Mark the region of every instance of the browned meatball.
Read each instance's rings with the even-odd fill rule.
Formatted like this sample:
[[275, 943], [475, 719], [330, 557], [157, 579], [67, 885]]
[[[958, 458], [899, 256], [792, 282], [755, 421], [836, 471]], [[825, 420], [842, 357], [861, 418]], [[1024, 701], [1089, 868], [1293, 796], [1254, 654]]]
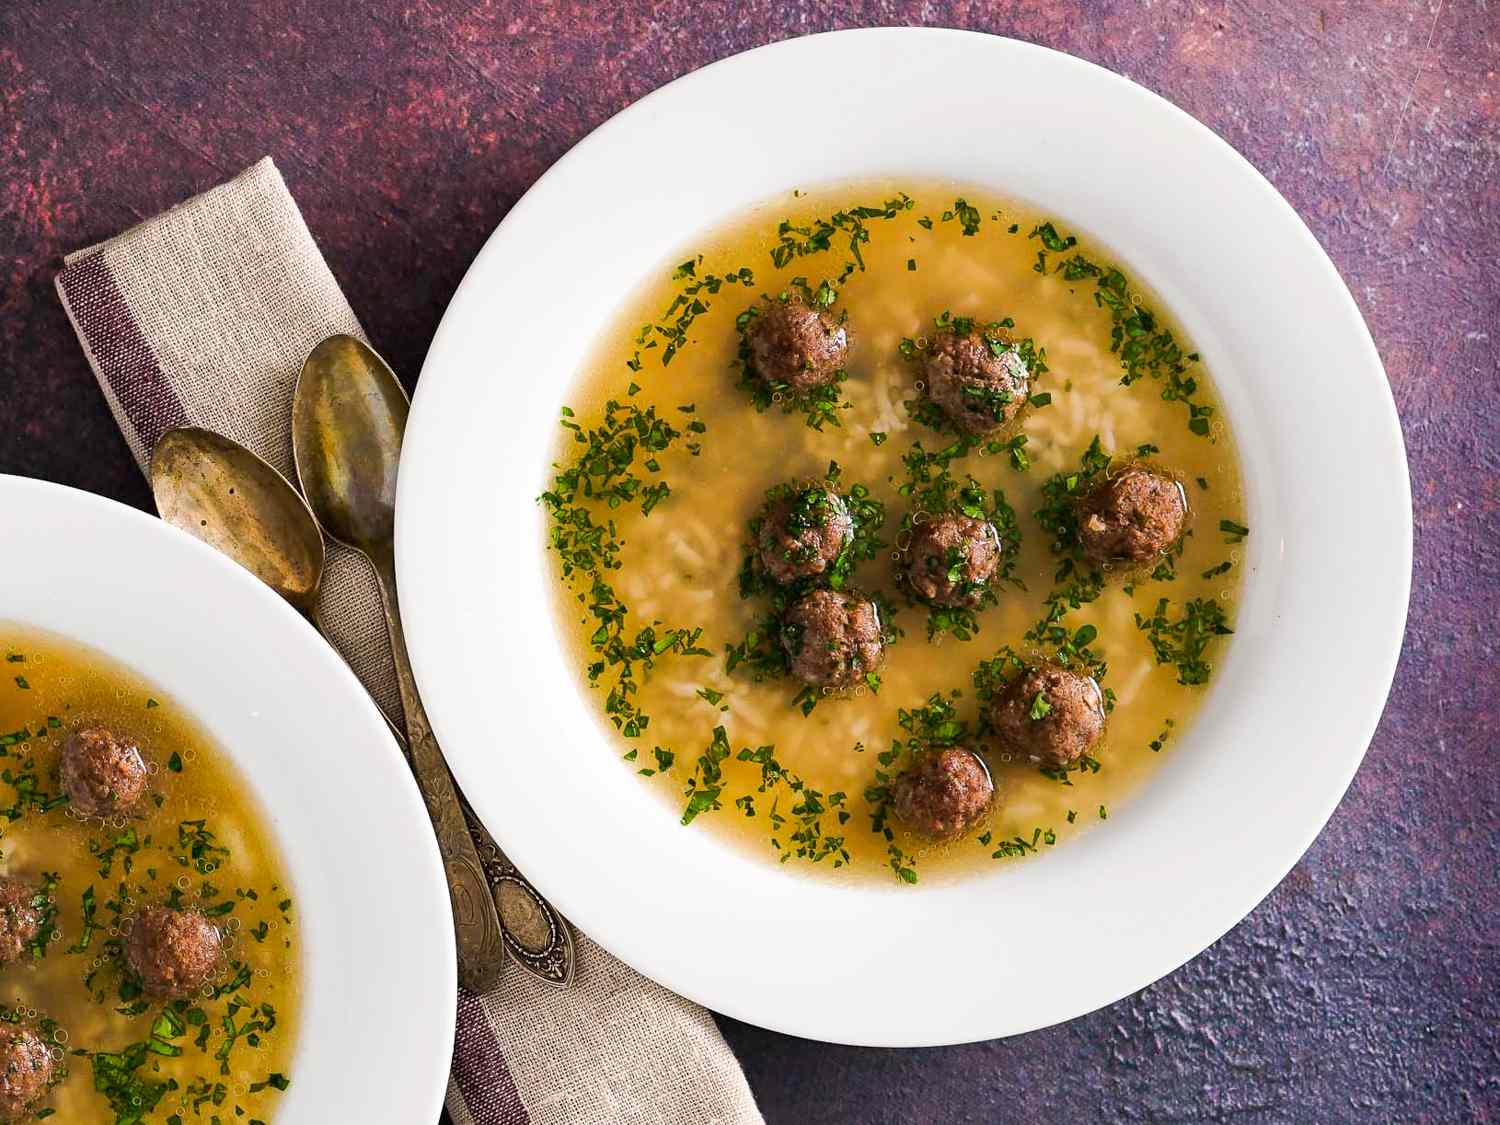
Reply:
[[35, 1030], [18, 1024], [0, 1023], [0, 1121], [9, 1122], [20, 1121], [45, 1094], [52, 1079], [54, 1064], [49, 1046]]
[[957, 513], [946, 513], [929, 518], [915, 527], [906, 555], [905, 570], [908, 583], [919, 598], [941, 607], [973, 606], [982, 598], [999, 564], [1002, 548], [996, 529], [989, 522]]
[[988, 433], [1011, 420], [1026, 402], [1030, 375], [1025, 362], [1017, 350], [1001, 337], [976, 330], [963, 335], [947, 332], [940, 333], [926, 359], [924, 369], [928, 395], [944, 412], [951, 423], [962, 431], [972, 434]]
[[221, 934], [202, 912], [155, 906], [146, 909], [135, 918], [127, 938], [125, 952], [127, 963], [147, 994], [160, 998], [184, 998], [193, 994], [212, 978], [219, 964], [221, 952]]
[[137, 745], [104, 727], [84, 727], [73, 733], [62, 747], [60, 766], [61, 787], [72, 808], [86, 815], [107, 816], [128, 811], [137, 804], [147, 789], [147, 767]]
[[0, 875], [0, 965], [15, 962], [38, 936], [43, 918], [43, 912], [37, 902], [38, 894], [36, 887], [18, 878]]
[[982, 760], [970, 750], [957, 746], [923, 753], [913, 765], [897, 779], [893, 788], [893, 806], [897, 817], [914, 832], [935, 840], [948, 840], [960, 836], [980, 820], [988, 809], [994, 793], [993, 781]]
[[854, 523], [847, 506], [838, 495], [820, 486], [811, 485], [772, 501], [760, 518], [756, 535], [759, 558], [765, 572], [775, 581], [783, 584], [822, 574], [832, 566], [854, 537]]
[[991, 702], [990, 719], [996, 738], [1005, 750], [1045, 767], [1065, 768], [1077, 762], [1100, 738], [1105, 724], [1105, 710], [1101, 690], [1093, 678], [1049, 663], [1029, 670], [1005, 687]]
[[1186, 495], [1180, 484], [1171, 476], [1142, 465], [1133, 465], [1093, 487], [1080, 501], [1078, 517], [1078, 540], [1086, 556], [1097, 562], [1119, 561], [1142, 562], [1152, 559], [1171, 547], [1181, 537], [1187, 513]]
[[874, 602], [857, 594], [822, 589], [813, 591], [787, 609], [782, 619], [781, 640], [789, 660], [791, 673], [798, 679], [813, 686], [846, 687], [855, 683], [878, 665], [883, 651], [884, 641], [878, 610]]
[[844, 365], [848, 349], [848, 335], [845, 326], [825, 311], [816, 310], [796, 299], [772, 299], [762, 304], [745, 331], [754, 375], [773, 389], [785, 385], [798, 394], [835, 382]]

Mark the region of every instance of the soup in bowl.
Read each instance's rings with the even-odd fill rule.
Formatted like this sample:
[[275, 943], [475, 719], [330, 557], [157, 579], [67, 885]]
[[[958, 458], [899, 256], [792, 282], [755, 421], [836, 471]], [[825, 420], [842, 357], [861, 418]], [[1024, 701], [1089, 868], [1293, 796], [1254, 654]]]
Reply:
[[894, 877], [901, 885], [1039, 854], [1108, 817], [1188, 731], [1231, 634], [1248, 528], [1232, 425], [1201, 356], [1158, 298], [1065, 223], [970, 184], [882, 181], [787, 193], [704, 235], [628, 302], [563, 407], [552, 485], [542, 493], [561, 629], [572, 643], [577, 681], [629, 767], [676, 804], [683, 824], [732, 840], [790, 870]]
[[7, 1082], [0, 1083], [0, 1121], [53, 1111], [69, 1122], [188, 1119], [208, 1106], [220, 1115], [271, 1120], [290, 1085], [302, 986], [296, 895], [265, 814], [226, 755], [168, 693], [97, 653], [34, 629], [0, 625], [6, 679], [0, 686], [0, 780], [10, 801], [3, 830], [5, 873], [0, 876], [0, 948], [3, 1014], [0, 1045]]

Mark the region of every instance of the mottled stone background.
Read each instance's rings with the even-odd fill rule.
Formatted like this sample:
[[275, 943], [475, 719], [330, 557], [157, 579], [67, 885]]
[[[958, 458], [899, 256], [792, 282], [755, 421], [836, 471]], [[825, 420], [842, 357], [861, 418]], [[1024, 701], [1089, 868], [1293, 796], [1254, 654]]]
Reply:
[[[1500, 186], [1500, 10], [1482, 0], [1064, 3], [616, 3], [276, 0], [205, 5], [0, 0], [0, 471], [51, 478], [149, 508], [149, 495], [109, 417], [51, 287], [62, 253], [135, 223], [272, 153], [372, 339], [410, 382], [465, 266], [516, 197], [590, 128], [668, 79], [739, 50], [805, 32], [855, 25], [926, 23], [989, 29], [1076, 53], [1132, 77], [1198, 116], [1250, 158], [1299, 209], [1343, 273], [1375, 334], [1400, 408], [1411, 464], [1417, 534], [1411, 621], [1392, 699], [1366, 762], [1329, 826], [1299, 866], [1255, 913], [1203, 957], [1140, 994], [1071, 1024], [1006, 1042], [907, 1052], [830, 1048], [724, 1021], [770, 1122], [1298, 1121], [1492, 1121], [1500, 1119], [1500, 790], [1496, 751], [1500, 712], [1495, 630], [1500, 624]], [[1084, 934], [1063, 934], [1015, 952], [1059, 973], [1076, 957], [1109, 956]], [[664, 140], [662, 156], [691, 171], [691, 153]]]

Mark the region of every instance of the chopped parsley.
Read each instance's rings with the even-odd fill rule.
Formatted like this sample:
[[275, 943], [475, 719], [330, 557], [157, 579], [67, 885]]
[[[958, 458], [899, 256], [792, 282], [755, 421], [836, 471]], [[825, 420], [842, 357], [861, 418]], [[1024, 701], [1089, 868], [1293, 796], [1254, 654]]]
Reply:
[[[1188, 429], [1197, 436], [1210, 437], [1214, 407], [1196, 399], [1201, 389], [1191, 367], [1201, 361], [1197, 353], [1185, 353], [1170, 329], [1162, 325], [1155, 313], [1130, 293], [1127, 276], [1116, 267], [1100, 265], [1077, 252], [1054, 267], [1066, 281], [1094, 280], [1096, 305], [1110, 314], [1113, 323], [1110, 349], [1118, 355], [1123, 369], [1122, 384], [1129, 386], [1145, 377], [1161, 383], [1163, 400], [1182, 402], [1188, 409]], [[1040, 239], [1044, 248], [1039, 251], [1035, 270], [1043, 274], [1049, 270], [1047, 253], [1064, 253], [1076, 244], [1076, 237], [1060, 235], [1050, 222], [1033, 229], [1032, 236]]]
[[818, 217], [800, 226], [786, 219], [780, 223], [770, 257], [776, 269], [783, 269], [795, 259], [824, 253], [832, 249], [836, 243], [843, 245], [849, 256], [833, 285], [840, 284], [855, 272], [865, 270], [861, 247], [870, 241], [869, 221], [893, 219], [914, 206], [914, 201], [903, 192], [877, 206], [856, 206], [840, 210], [827, 217]]
[[1155, 753], [1159, 753], [1165, 746], [1175, 726], [1175, 720], [1168, 718], [1163, 720], [1162, 730], [1148, 744], [1150, 750]]
[[680, 284], [666, 310], [655, 323], [643, 326], [636, 338], [637, 350], [627, 365], [633, 373], [642, 370], [641, 351], [662, 347], [661, 364], [664, 368], [690, 341], [689, 331], [697, 319], [709, 310], [711, 303], [708, 298], [717, 295], [725, 285], [750, 287], [755, 284], [753, 272], [744, 267], [723, 275], [706, 274], [700, 277], [697, 270], [702, 261], [701, 255], [677, 265], [671, 279]]
[[[561, 424], [572, 432], [577, 448], [567, 462], [557, 465], [552, 487], [539, 497], [549, 516], [549, 548], [558, 554], [564, 580], [586, 587], [580, 598], [597, 624], [588, 641], [596, 657], [587, 668], [590, 686], [606, 686], [605, 713], [626, 738], [639, 737], [650, 721], [634, 702], [642, 680], [658, 659], [669, 653], [694, 656], [709, 655], [698, 643], [702, 629], [668, 627], [659, 621], [631, 630], [628, 609], [606, 577], [619, 567], [622, 542], [615, 521], [605, 513], [627, 504], [638, 504], [643, 515], [648, 515], [671, 493], [668, 483], [660, 478], [660, 457], [683, 435], [652, 406], [644, 407], [609, 399], [599, 425], [587, 428], [573, 420], [573, 412], [565, 406]], [[706, 427], [685, 409], [687, 433], [701, 434]]]
[[[0, 769], [0, 781], [11, 787], [15, 798], [9, 807], [0, 807], [0, 818], [13, 822], [30, 813], [42, 814], [67, 804], [67, 797], [60, 793], [50, 792], [43, 781], [52, 771], [44, 771], [37, 760], [32, 742], [33, 732], [25, 727], [0, 735], [0, 759], [6, 762]], [[48, 732], [38, 729], [34, 738], [45, 740]], [[12, 759], [16, 761], [15, 767], [8, 763]]]
[[987, 833], [981, 840], [982, 846], [988, 846], [992, 842], [996, 843], [996, 847], [990, 858], [999, 859], [1016, 858], [1039, 851], [1038, 845], [1049, 846], [1055, 845], [1057, 839], [1055, 831], [1050, 828], [1044, 829], [1036, 827], [1029, 838], [1017, 834], [1007, 839], [992, 841]]
[[89, 840], [87, 845], [89, 853], [99, 862], [98, 873], [101, 879], [110, 879], [115, 861], [118, 857], [122, 862], [122, 870], [127, 875], [131, 873], [133, 866], [133, 858], [149, 840], [143, 841], [136, 831], [134, 827], [127, 827], [107, 842], [97, 838]]
[[178, 828], [177, 850], [172, 853], [178, 864], [184, 867], [190, 867], [203, 876], [216, 870], [229, 856], [229, 850], [218, 843], [215, 834], [207, 828], [205, 819], [180, 821]]
[[37, 934], [24, 946], [33, 960], [40, 960], [46, 956], [49, 946], [60, 935], [56, 925], [58, 914], [56, 892], [62, 881], [58, 873], [44, 872], [39, 883], [32, 893], [30, 905], [39, 917]]
[[[847, 806], [847, 795], [841, 791], [824, 793], [811, 787], [776, 760], [773, 746], [761, 746], [753, 750], [748, 747], [739, 749], [736, 760], [760, 765], [761, 779], [756, 793], [773, 796], [767, 815], [771, 826], [771, 844], [784, 864], [794, 858], [816, 863], [829, 859], [835, 869], [846, 865], [851, 861], [842, 829], [853, 816]], [[747, 794], [735, 800], [736, 806], [747, 816], [756, 816], [754, 796]], [[781, 788], [789, 792], [788, 809], [783, 814]], [[825, 816], [832, 816], [833, 826], [825, 824]]]
[[1146, 634], [1158, 664], [1174, 664], [1178, 671], [1178, 682], [1185, 685], [1196, 685], [1208, 682], [1212, 667], [1206, 658], [1210, 645], [1216, 638], [1232, 634], [1223, 609], [1217, 600], [1209, 598], [1192, 599], [1183, 606], [1180, 616], [1173, 618], [1169, 613], [1169, 600], [1161, 598], [1150, 615], [1135, 614], [1135, 624]]
[[961, 197], [955, 200], [951, 209], [946, 210], [941, 214], [940, 221], [944, 222], [959, 221], [963, 236], [972, 237], [979, 232], [981, 224], [981, 216], [980, 211]]
[[71, 954], [85, 953], [90, 946], [96, 929], [97, 901], [94, 887], [90, 885], [81, 895], [81, 911], [82, 925], [78, 938], [66, 951]]
[[119, 1052], [95, 1052], [88, 1055], [92, 1068], [94, 1089], [103, 1096], [116, 1115], [116, 1125], [133, 1125], [146, 1119], [146, 1115], [154, 1111], [168, 1092], [177, 1087], [175, 1080], [150, 1078], [141, 1070], [151, 1056], [164, 1053], [179, 1054], [180, 1049], [167, 1040], [159, 1039], [154, 1034], [150, 1039], [129, 1045]]

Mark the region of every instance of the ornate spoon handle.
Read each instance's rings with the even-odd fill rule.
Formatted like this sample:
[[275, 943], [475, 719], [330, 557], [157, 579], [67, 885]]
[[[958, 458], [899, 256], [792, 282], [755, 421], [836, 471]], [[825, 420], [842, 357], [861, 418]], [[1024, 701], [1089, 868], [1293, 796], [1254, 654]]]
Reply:
[[499, 912], [506, 947], [518, 965], [544, 984], [555, 987], [566, 987], [572, 983], [575, 961], [575, 952], [570, 927], [566, 921], [507, 858], [460, 794], [470, 834], [476, 845]]
[[[576, 956], [571, 930], [567, 922], [505, 856], [460, 791], [459, 798], [465, 819], [498, 910], [506, 948], [521, 968], [546, 985], [564, 988], [572, 983]], [[381, 709], [381, 714], [398, 744], [409, 753], [407, 738]], [[308, 612], [309, 619], [337, 651], [316, 610]]]
[[469, 830], [461, 801], [418, 695], [400, 620], [393, 559], [389, 555], [372, 559], [379, 581], [399, 687], [406, 718], [411, 765], [431, 818], [448, 881], [455, 926], [459, 984], [467, 991], [481, 994], [497, 986], [504, 966], [505, 947], [495, 900]]

